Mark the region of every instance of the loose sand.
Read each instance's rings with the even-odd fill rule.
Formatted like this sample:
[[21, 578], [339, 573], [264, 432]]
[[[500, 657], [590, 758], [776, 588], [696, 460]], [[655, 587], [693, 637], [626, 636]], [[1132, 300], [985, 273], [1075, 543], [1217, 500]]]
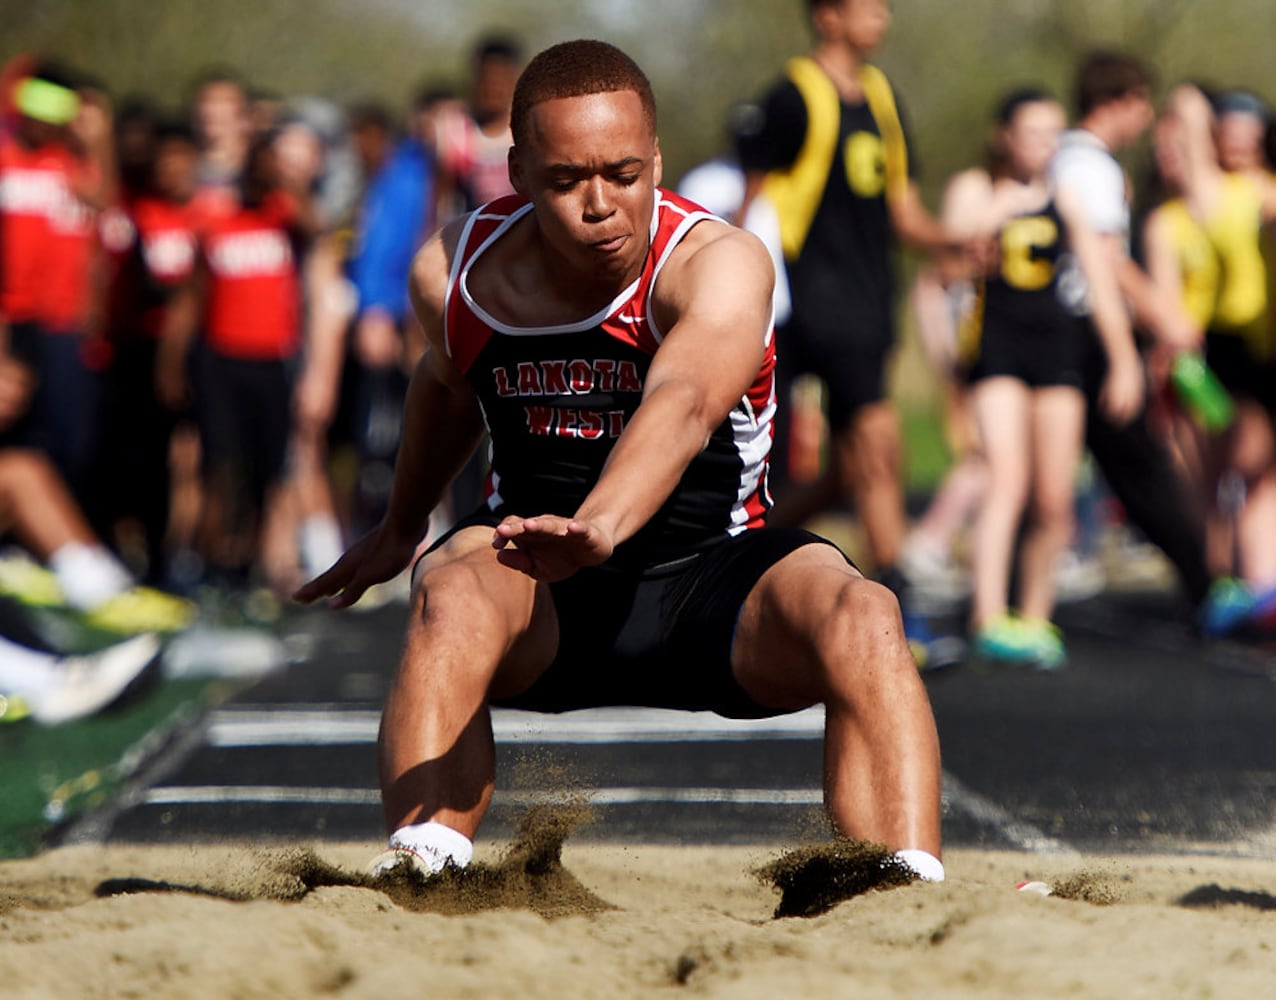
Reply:
[[[1276, 864], [1266, 860], [1210, 856], [1061, 857], [954, 849], [946, 857], [949, 880], [942, 885], [908, 884], [862, 892], [813, 917], [775, 917], [782, 883], [811, 856], [761, 848], [632, 847], [560, 843], [561, 830], [543, 827], [519, 845], [480, 844], [475, 868], [425, 889], [397, 875], [372, 886], [358, 873], [379, 848], [372, 843], [265, 848], [248, 845], [65, 848], [0, 866], [0, 995], [13, 998], [90, 997], [276, 998], [280, 997], [635, 998], [678, 996], [749, 998], [901, 997], [1258, 998], [1276, 994]], [[1016, 892], [1017, 882], [1043, 880], [1056, 890], [1052, 897]], [[836, 877], [856, 891], [864, 885], [843, 872]]]

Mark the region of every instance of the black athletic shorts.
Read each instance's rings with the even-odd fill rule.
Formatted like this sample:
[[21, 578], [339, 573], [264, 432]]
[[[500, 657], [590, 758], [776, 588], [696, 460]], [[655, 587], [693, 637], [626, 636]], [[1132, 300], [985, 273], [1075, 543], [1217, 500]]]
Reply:
[[231, 359], [201, 348], [195, 355], [196, 410], [206, 471], [229, 468], [234, 470], [255, 502], [260, 502], [269, 488], [279, 482], [284, 474], [291, 423], [291, 376], [289, 362]]
[[829, 426], [836, 432], [846, 429], [860, 408], [887, 400], [887, 365], [892, 346], [889, 338], [856, 339], [845, 331], [819, 331], [809, 328], [795, 319], [776, 332], [777, 376], [781, 386], [787, 387], [799, 375], [812, 373], [825, 383]]
[[[550, 587], [559, 627], [559, 649], [549, 668], [523, 694], [492, 704], [542, 712], [560, 712], [590, 707], [631, 706], [713, 711], [727, 718], [765, 718], [787, 712], [757, 704], [737, 682], [732, 672], [731, 655], [736, 625], [746, 597], [767, 569], [795, 550], [809, 544], [834, 544], [802, 529], [764, 528], [742, 532], [682, 560], [638, 571], [605, 565], [587, 568]], [[459, 522], [431, 548], [431, 552], [457, 531], [475, 525], [496, 525], [503, 517], [484, 508]]]
[[965, 380], [972, 385], [982, 380], [997, 377], [1013, 377], [1033, 389], [1063, 386], [1083, 389], [1086, 345], [1078, 338], [991, 336], [987, 332], [982, 337], [978, 355], [965, 374]]

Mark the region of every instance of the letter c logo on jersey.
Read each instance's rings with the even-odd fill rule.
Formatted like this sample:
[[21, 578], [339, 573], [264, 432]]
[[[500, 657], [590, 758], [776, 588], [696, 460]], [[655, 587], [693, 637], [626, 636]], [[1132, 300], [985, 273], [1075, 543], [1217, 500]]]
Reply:
[[1033, 251], [1050, 249], [1058, 239], [1058, 227], [1050, 216], [1031, 216], [1011, 220], [1002, 230], [1000, 235], [1001, 251], [1001, 272], [1004, 279], [1011, 286], [1024, 291], [1034, 291], [1046, 287], [1054, 277], [1054, 264], [1048, 259], [1035, 256]]
[[886, 170], [885, 149], [880, 137], [874, 133], [861, 131], [852, 134], [847, 138], [844, 149], [844, 158], [849, 186], [856, 195], [863, 198], [874, 198], [880, 195], [885, 188]]

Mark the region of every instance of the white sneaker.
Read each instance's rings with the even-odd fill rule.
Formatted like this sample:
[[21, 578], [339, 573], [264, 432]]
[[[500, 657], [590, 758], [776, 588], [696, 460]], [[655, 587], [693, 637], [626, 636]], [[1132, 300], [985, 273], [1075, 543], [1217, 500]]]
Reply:
[[908, 538], [903, 545], [898, 564], [900, 570], [908, 580], [911, 597], [920, 600], [927, 605], [945, 606], [963, 601], [970, 596], [972, 587], [970, 570], [956, 560], [950, 552], [914, 538]]
[[429, 879], [441, 871], [445, 864], [436, 857], [430, 857], [405, 847], [391, 847], [375, 857], [366, 869], [367, 876], [374, 879], [382, 877], [398, 871], [406, 871], [422, 879]]
[[1097, 556], [1080, 554], [1076, 549], [1070, 548], [1063, 551], [1056, 562], [1054, 577], [1056, 592], [1056, 602], [1061, 604], [1084, 601], [1101, 593], [1107, 586], [1107, 576], [1101, 560]]
[[155, 635], [139, 635], [93, 654], [62, 658], [55, 666], [57, 677], [48, 689], [37, 698], [30, 699], [31, 716], [43, 725], [56, 725], [95, 714], [115, 700], [157, 657], [162, 644]]

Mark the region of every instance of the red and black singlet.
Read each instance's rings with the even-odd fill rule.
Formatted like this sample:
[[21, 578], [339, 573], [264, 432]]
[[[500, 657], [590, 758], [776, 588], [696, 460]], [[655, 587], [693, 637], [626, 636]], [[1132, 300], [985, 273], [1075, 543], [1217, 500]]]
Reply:
[[[530, 328], [505, 325], [485, 312], [467, 291], [467, 277], [476, 260], [532, 208], [521, 196], [502, 197], [471, 214], [462, 233], [448, 283], [444, 320], [447, 352], [478, 395], [492, 443], [491, 509], [531, 515], [543, 513], [572, 516], [597, 480], [608, 454], [641, 401], [649, 365], [664, 336], [651, 311], [652, 290], [665, 260], [695, 224], [714, 217], [693, 203], [659, 189], [651, 230], [651, 244], [641, 275], [598, 314], [569, 325]], [[643, 567], [664, 563], [741, 531], [760, 527], [770, 502], [765, 478], [775, 415], [773, 338], [768, 331], [765, 358], [756, 380], [689, 466], [670, 498], [639, 533], [616, 550], [615, 561]]]

